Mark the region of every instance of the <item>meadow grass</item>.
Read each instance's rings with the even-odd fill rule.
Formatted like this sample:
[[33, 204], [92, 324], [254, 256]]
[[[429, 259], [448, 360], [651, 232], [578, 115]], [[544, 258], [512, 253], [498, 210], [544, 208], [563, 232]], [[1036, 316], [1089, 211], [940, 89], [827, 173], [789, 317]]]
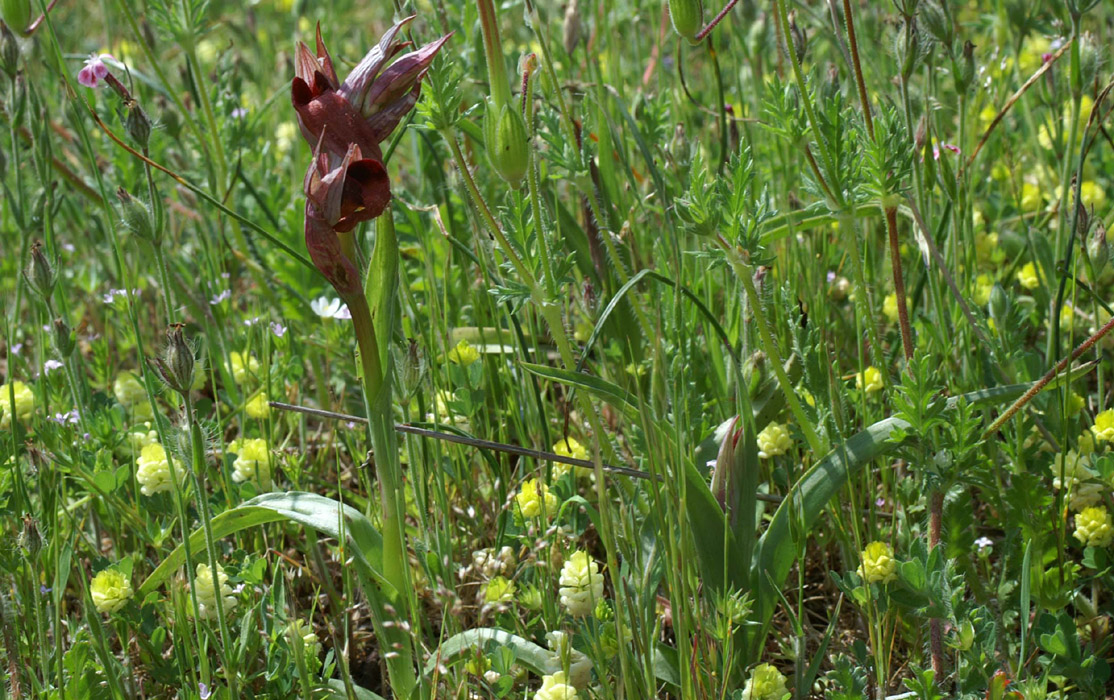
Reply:
[[2, 0], [0, 103], [0, 465], [0, 653], [10, 698], [427, 698], [1020, 699], [1109, 697], [1112, 686], [1114, 411], [1110, 397], [1111, 264], [1110, 7], [1094, 0], [924, 0], [797, 2], [450, 0], [380, 3]]

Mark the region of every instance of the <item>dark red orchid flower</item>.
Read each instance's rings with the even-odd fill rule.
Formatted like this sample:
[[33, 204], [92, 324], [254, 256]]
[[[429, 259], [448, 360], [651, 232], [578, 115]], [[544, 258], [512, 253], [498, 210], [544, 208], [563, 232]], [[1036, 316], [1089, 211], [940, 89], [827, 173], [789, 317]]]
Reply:
[[345, 300], [363, 293], [359, 272], [354, 262], [345, 254], [338, 235], [352, 231], [359, 223], [379, 217], [390, 202], [390, 184], [380, 146], [417, 102], [421, 81], [447, 36], [393, 60], [410, 43], [397, 40], [400, 30], [414, 18], [409, 17], [392, 26], [341, 84], [318, 28], [315, 53], [301, 41], [297, 47], [296, 74], [291, 87], [292, 101], [303, 136], [316, 148], [304, 180], [306, 242], [312, 261]]

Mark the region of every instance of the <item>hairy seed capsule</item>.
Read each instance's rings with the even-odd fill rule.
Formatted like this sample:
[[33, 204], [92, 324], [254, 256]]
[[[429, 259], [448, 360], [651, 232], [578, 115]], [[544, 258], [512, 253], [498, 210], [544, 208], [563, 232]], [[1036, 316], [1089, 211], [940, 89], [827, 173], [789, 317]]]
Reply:
[[121, 203], [121, 212], [123, 216], [123, 224], [130, 232], [153, 243], [157, 243], [152, 216], [149, 208], [146, 203], [130, 195], [122, 186], [117, 191], [117, 195]]
[[182, 324], [174, 324], [167, 331], [167, 343], [160, 357], [154, 360], [155, 367], [165, 383], [178, 393], [185, 395], [189, 393], [193, 380], [195, 361], [192, 347], [184, 336]]
[[0, 67], [9, 77], [14, 77], [18, 70], [20, 51], [18, 41], [6, 23], [0, 21]]
[[519, 189], [526, 174], [529, 162], [529, 144], [525, 122], [521, 114], [513, 104], [504, 105], [497, 115], [493, 102], [489, 101], [485, 122], [485, 137], [488, 155], [493, 167], [504, 180], [514, 189]]
[[147, 148], [152, 127], [150, 120], [140, 105], [134, 99], [127, 103], [126, 107], [127, 111], [125, 123], [129, 136], [143, 149]]
[[55, 347], [60, 356], [64, 359], [69, 358], [73, 353], [76, 347], [76, 340], [74, 332], [66, 322], [61, 318], [56, 318], [52, 325], [53, 338]]
[[701, 0], [669, 0], [668, 4], [671, 20], [676, 32], [693, 44], [697, 43], [695, 37], [703, 27], [703, 16]]
[[31, 259], [26, 274], [26, 278], [32, 289], [46, 301], [51, 298], [57, 279], [54, 268], [46, 256], [41, 242], [36, 241], [31, 248]]

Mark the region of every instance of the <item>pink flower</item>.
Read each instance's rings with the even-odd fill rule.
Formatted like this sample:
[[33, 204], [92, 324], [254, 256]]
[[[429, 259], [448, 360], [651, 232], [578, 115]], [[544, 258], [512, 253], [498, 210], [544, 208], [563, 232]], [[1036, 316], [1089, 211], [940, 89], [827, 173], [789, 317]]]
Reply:
[[99, 86], [99, 81], [105, 79], [109, 72], [103, 60], [108, 59], [114, 60], [112, 56], [107, 54], [91, 54], [78, 74], [78, 82], [82, 85], [89, 88], [95, 88]]

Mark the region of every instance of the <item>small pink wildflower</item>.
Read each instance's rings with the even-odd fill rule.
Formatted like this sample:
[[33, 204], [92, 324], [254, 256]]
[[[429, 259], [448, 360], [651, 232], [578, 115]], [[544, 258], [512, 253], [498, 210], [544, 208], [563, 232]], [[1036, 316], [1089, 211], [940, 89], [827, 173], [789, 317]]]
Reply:
[[99, 86], [99, 81], [105, 79], [109, 72], [107, 67], [104, 62], [105, 58], [114, 60], [110, 54], [104, 54], [92, 54], [86, 59], [84, 67], [78, 72], [78, 82], [82, 85], [89, 88], [95, 88]]

